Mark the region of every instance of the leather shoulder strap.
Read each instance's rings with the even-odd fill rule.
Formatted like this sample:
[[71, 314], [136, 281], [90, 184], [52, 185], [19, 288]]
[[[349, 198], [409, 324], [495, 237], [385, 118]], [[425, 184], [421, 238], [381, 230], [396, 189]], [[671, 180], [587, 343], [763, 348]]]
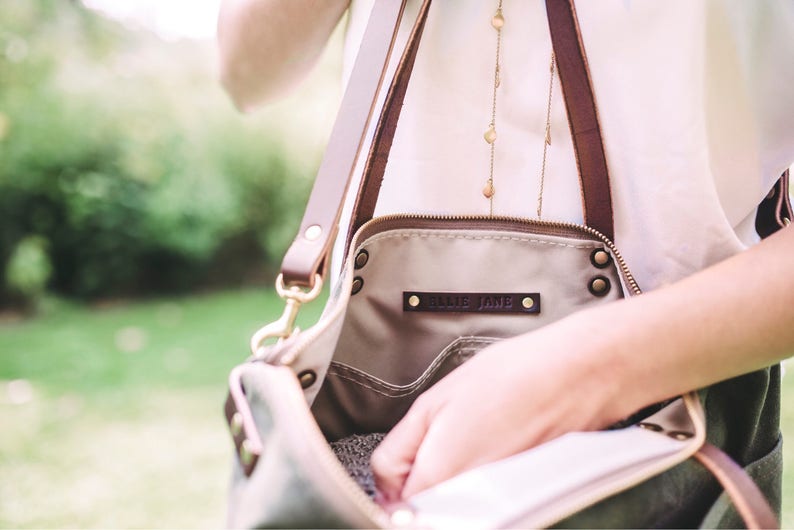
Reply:
[[715, 446], [707, 442], [693, 455], [722, 485], [748, 529], [775, 529], [780, 527], [777, 517], [761, 491], [745, 471], [726, 454]]
[[591, 79], [573, 0], [546, 0], [547, 16], [567, 112], [581, 184], [585, 224], [614, 240], [613, 215], [608, 171]]
[[[324, 272], [356, 161], [361, 149], [405, 6], [405, 0], [377, 0], [374, 6], [350, 80], [298, 234], [284, 258], [282, 269], [284, 284], [313, 287], [315, 275]], [[573, 140], [582, 191], [585, 223], [614, 240], [613, 220], [608, 171], [588, 67], [576, 16], [573, 0], [546, 0], [547, 14]], [[424, 0], [407, 46], [392, 82], [377, 126], [354, 209], [350, 235], [373, 216], [391, 145], [430, 3]], [[757, 232], [764, 238], [789, 223], [792, 218], [792, 208], [789, 200], [787, 171], [759, 207], [756, 222]]]
[[337, 229], [349, 183], [357, 160], [383, 79], [387, 63], [392, 50], [406, 1], [382, 0], [375, 3], [334, 126], [309, 199], [299, 232], [286, 254], [281, 269], [285, 285], [310, 287], [314, 285], [315, 275], [323, 272]]
[[[547, 16], [568, 116], [580, 178], [585, 224], [614, 239], [613, 217], [608, 172], [587, 63], [572, 0], [546, 0]], [[420, 12], [419, 18], [385, 100], [357, 195], [347, 239], [348, 245], [355, 232], [373, 216], [393, 139], [424, 24], [423, 17], [427, 16], [427, 1]]]
[[[289, 249], [282, 264], [285, 285], [313, 286], [315, 275], [323, 271], [338, 224], [344, 199], [367, 128], [389, 55], [392, 49], [405, 3], [392, 0], [377, 0], [362, 41], [362, 45], [304, 216], [299, 233]], [[586, 222], [609, 237], [613, 237], [611, 203], [605, 159], [582, 45], [571, 0], [547, 0], [547, 10], [564, 93], [568, 110], [582, 185]], [[370, 151], [357, 201], [358, 210], [354, 212], [353, 227], [358, 227], [372, 217], [400, 110], [431, 0], [424, 0], [417, 20], [387, 97]], [[605, 208], [603, 212], [596, 213], [589, 208]], [[561, 58], [569, 54], [576, 56], [561, 62]], [[579, 105], [591, 105], [590, 109], [580, 109]], [[383, 34], [392, 36], [384, 40]]]

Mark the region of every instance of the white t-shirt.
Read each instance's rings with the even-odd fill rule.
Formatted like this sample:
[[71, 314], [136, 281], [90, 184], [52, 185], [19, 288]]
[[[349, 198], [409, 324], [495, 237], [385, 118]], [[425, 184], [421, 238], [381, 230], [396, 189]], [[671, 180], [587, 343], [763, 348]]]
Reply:
[[[683, 277], [723, 259], [757, 241], [754, 225], [756, 207], [783, 171], [794, 162], [794, 2], [786, 0], [586, 0], [575, 4], [592, 79], [610, 174], [615, 225], [615, 241], [642, 287], [648, 290]], [[482, 137], [490, 121], [497, 32], [490, 26], [497, 0], [436, 0], [431, 7], [391, 152], [376, 213], [488, 214], [489, 204], [481, 193], [489, 175], [489, 147]], [[497, 99], [494, 214], [535, 218], [545, 131], [551, 45], [543, 0], [503, 0], [501, 80]], [[551, 145], [548, 150], [543, 200], [543, 219], [582, 222], [579, 183], [559, 78], [554, 83], [551, 114]], [[345, 52], [346, 77], [352, 67], [373, 0], [353, 0]], [[393, 71], [421, 1], [409, 0], [389, 72]], [[349, 219], [350, 199], [342, 223]]]

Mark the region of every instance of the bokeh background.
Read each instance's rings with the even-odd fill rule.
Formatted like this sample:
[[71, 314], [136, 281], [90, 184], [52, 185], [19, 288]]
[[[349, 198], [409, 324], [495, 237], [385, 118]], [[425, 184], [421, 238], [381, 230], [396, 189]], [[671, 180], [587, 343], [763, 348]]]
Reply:
[[[228, 371], [247, 356], [247, 339], [258, 327], [280, 315], [283, 306], [271, 290], [285, 246], [293, 238], [340, 99], [341, 43], [338, 34], [313, 73], [294, 94], [247, 117], [237, 112], [219, 85], [214, 37], [218, 0], [0, 0], [0, 527], [222, 527], [232, 450], [222, 413]], [[303, 315], [310, 322], [321, 308], [308, 306]]]
[[[341, 27], [313, 73], [292, 95], [249, 116], [238, 114], [219, 86], [214, 38], [218, 0], [0, 0], [0, 527], [222, 527], [231, 448], [221, 410], [228, 370], [247, 356], [247, 339], [257, 327], [279, 316], [282, 306], [270, 288], [281, 257], [296, 228], [340, 98]], [[785, 527], [794, 527], [794, 456], [786, 447]], [[784, 434], [794, 432], [794, 381], [784, 381]], [[303, 310], [304, 327], [319, 316], [318, 304]]]

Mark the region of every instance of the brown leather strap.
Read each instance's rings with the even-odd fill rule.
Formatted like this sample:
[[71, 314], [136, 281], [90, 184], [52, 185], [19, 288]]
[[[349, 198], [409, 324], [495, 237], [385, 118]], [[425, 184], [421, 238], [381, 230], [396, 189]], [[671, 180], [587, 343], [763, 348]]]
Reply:
[[410, 35], [386, 96], [374, 134], [352, 212], [346, 242], [345, 255], [353, 236], [359, 228], [373, 217], [400, 114], [430, 5], [432, 0], [425, 0], [420, 8], [416, 22]]
[[748, 529], [766, 529], [779, 528], [779, 522], [768, 502], [757, 486], [741, 467], [737, 464], [726, 454], [715, 446], [709, 443], [705, 443], [694, 456], [701, 464], [713, 474], [721, 484], [733, 503]]
[[789, 170], [786, 170], [765, 199], [761, 203], [758, 208], [756, 216], [756, 230], [761, 238], [767, 237], [790, 223], [794, 217], [792, 213], [792, 206], [790, 201], [789, 188]]
[[405, 1], [385, 0], [376, 2], [363, 37], [362, 46], [356, 60], [309, 200], [299, 232], [286, 254], [281, 268], [285, 285], [314, 286], [315, 275], [323, 272], [337, 229], [349, 183], [367, 130], [404, 9]]
[[[546, 0], [546, 7], [548, 20], [571, 130], [583, 197], [584, 222], [614, 240], [613, 220], [608, 172], [587, 64], [572, 0]], [[373, 217], [385, 169], [419, 42], [420, 35], [412, 34], [383, 106], [367, 161], [354, 208], [347, 240], [348, 245], [353, 234], [365, 223]], [[413, 30], [422, 28], [425, 21], [421, 20]], [[425, 9], [420, 12], [420, 19], [427, 14]]]
[[547, 15], [570, 126], [581, 183], [585, 224], [614, 240], [613, 216], [608, 171], [597, 112], [585, 53], [573, 0], [546, 0]]

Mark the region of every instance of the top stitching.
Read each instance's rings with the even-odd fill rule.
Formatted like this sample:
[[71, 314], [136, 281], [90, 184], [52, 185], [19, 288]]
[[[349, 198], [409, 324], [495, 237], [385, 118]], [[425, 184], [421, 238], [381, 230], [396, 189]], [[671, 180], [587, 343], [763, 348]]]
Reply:
[[505, 236], [477, 236], [414, 232], [410, 233], [386, 233], [374, 236], [358, 244], [358, 249], [364, 245], [391, 238], [422, 238], [453, 239], [476, 240], [504, 240], [542, 244], [569, 248], [582, 249], [592, 249], [602, 247], [597, 243], [579, 245], [567, 244], [541, 240], [527, 237]]

